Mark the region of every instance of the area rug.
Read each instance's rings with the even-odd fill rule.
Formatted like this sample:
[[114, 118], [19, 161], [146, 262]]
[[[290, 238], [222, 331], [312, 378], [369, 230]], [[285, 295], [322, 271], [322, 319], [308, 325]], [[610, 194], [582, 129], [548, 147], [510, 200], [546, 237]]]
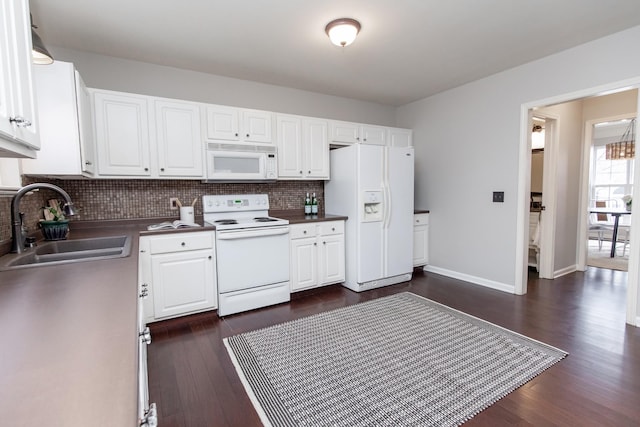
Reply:
[[225, 344], [242, 382], [264, 425], [269, 426], [454, 426], [461, 424], [565, 357], [566, 352], [539, 342], [411, 293], [406, 292], [342, 308], [227, 338]]
[[624, 256], [622, 255], [623, 251], [622, 250], [624, 243], [622, 242], [617, 243], [616, 248], [616, 255], [614, 258], [610, 258], [610, 248], [611, 242], [604, 241], [601, 249], [599, 249], [597, 241], [590, 240], [588, 248], [587, 262], [587, 266], [624, 271], [628, 271], [629, 251], [628, 246], [624, 252]]

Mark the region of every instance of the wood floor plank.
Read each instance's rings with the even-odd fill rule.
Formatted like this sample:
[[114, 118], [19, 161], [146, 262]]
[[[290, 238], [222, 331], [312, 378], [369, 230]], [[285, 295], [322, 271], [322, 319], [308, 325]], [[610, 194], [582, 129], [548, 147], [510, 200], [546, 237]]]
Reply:
[[400, 292], [409, 291], [570, 352], [568, 357], [476, 416], [466, 426], [639, 426], [640, 420], [640, 328], [625, 326], [626, 272], [590, 268], [587, 272], [572, 273], [555, 280], [538, 279], [534, 272], [530, 277], [528, 293], [520, 297], [430, 273], [416, 273], [410, 282], [360, 293], [356, 293], [337, 285], [293, 295], [290, 303], [220, 318], [213, 312], [151, 324], [153, 341], [149, 348], [149, 369], [150, 399], [158, 404], [159, 420], [161, 426], [261, 426], [221, 340], [226, 337]]

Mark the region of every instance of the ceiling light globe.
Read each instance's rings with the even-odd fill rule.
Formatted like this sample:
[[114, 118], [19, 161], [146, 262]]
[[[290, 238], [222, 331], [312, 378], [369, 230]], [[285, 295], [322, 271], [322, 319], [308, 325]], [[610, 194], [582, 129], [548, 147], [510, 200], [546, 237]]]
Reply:
[[360, 23], [354, 19], [348, 18], [341, 18], [328, 23], [325, 29], [326, 34], [328, 35], [332, 43], [337, 46], [344, 47], [353, 43], [361, 28]]

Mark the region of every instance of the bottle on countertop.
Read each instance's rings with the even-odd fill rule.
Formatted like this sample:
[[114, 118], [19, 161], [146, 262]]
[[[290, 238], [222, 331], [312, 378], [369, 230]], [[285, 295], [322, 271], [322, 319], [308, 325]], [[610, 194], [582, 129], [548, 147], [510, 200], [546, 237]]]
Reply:
[[308, 193], [306, 193], [304, 209], [305, 216], [311, 214], [311, 201], [310, 194]]
[[313, 193], [311, 201], [311, 214], [313, 215], [317, 215], [318, 213], [318, 203], [315, 192]]

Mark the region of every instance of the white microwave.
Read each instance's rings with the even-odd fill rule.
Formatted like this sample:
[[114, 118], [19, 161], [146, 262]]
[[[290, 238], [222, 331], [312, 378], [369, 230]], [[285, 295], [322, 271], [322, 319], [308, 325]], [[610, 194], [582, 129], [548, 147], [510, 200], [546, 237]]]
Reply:
[[237, 144], [215, 143], [209, 142], [206, 146], [206, 160], [207, 164], [206, 181], [230, 182], [245, 181], [273, 181], [277, 179], [277, 147], [268, 145], [248, 144]]

